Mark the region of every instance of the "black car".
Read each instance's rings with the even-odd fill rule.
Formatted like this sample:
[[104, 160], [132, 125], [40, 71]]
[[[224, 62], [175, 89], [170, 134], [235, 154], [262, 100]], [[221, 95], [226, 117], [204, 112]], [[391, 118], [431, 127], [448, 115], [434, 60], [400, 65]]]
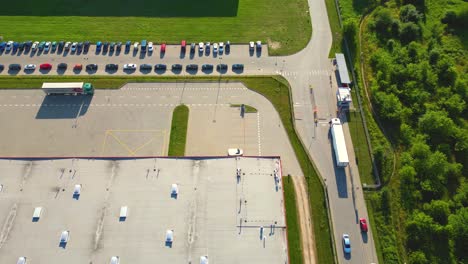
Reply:
[[90, 46], [90, 42], [89, 41], [85, 41], [84, 44], [83, 48], [84, 52], [88, 52]]
[[61, 52], [63, 51], [64, 45], [64, 41], [60, 41], [58, 45], [58, 51]]
[[58, 69], [62, 69], [63, 70], [67, 69], [67, 64], [65, 63], [59, 63], [57, 66]]
[[[166, 68], [167, 68], [165, 64], [156, 64], [155, 67], [156, 72], [158, 70], [166, 70]], [[181, 64], [180, 66], [182, 66]], [[174, 67], [173, 68], [174, 70]]]
[[242, 64], [233, 64], [232, 67], [233, 70], [243, 70], [244, 69], [244, 65]]
[[226, 64], [218, 64], [216, 68], [217, 68], [218, 71], [225, 70], [229, 69], [228, 68], [228, 65]]
[[80, 41], [77, 45], [77, 51], [80, 52], [81, 52], [83, 47], [83, 43], [81, 42]]
[[109, 42], [104, 42], [103, 45], [103, 52], [107, 52], [109, 47]]
[[225, 48], [226, 52], [230, 52], [230, 41], [227, 41], [225, 45]]
[[27, 41], [25, 44], [25, 51], [29, 51], [32, 45], [32, 41]]
[[18, 49], [20, 50], [18, 51], [23, 51], [25, 46], [25, 42], [21, 42], [23, 43], [20, 43]]
[[190, 53], [195, 53], [196, 48], [196, 44], [195, 43], [191, 43], [190, 49]]
[[115, 49], [115, 42], [111, 42], [110, 45], [110, 50], [112, 53]]
[[116, 49], [119, 53], [121, 51], [122, 43], [123, 42], [118, 42], [116, 46]]
[[96, 64], [87, 64], [86, 66], [86, 70], [89, 71], [96, 71], [98, 69], [98, 65]]
[[10, 64], [9, 66], [9, 70], [21, 70], [21, 65], [19, 64]]
[[117, 70], [118, 68], [118, 64], [107, 64], [106, 66], [106, 70]]
[[202, 70], [212, 70], [213, 69], [213, 65], [211, 64], [203, 64], [202, 66]]
[[172, 70], [181, 70], [182, 69], [182, 65], [180, 64], [173, 64], [172, 66]]
[[0, 64], [0, 72], [4, 70], [4, 65], [2, 64]]
[[141, 64], [140, 66], [140, 70], [150, 70], [152, 69], [152, 65], [150, 64]]
[[129, 52], [130, 51], [131, 41], [127, 41], [125, 45], [125, 52]]
[[186, 65], [186, 70], [189, 71], [194, 71], [198, 70], [198, 65], [196, 64], [188, 64], [190, 65]]

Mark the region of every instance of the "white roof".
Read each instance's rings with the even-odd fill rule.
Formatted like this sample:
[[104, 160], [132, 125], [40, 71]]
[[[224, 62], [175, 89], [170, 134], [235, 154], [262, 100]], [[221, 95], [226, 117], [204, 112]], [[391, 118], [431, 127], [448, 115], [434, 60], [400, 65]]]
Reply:
[[347, 87], [339, 87], [338, 90], [337, 95], [339, 103], [340, 102], [350, 102], [352, 101], [351, 92], [350, 94], [350, 89]]
[[55, 88], [82, 88], [84, 84], [83, 82], [66, 82], [58, 83], [60, 82], [55, 83], [43, 83], [42, 87], [43, 89], [48, 88], [46, 89]]
[[172, 242], [173, 240], [173, 231], [171, 230], [167, 230], [166, 233], [166, 242]]
[[337, 161], [341, 163], [341, 162], [345, 162], [347, 163], [349, 162], [344, 135], [340, 119], [336, 118], [332, 118], [332, 128], [333, 140], [335, 141], [336, 147], [335, 152]]
[[119, 264], [119, 256], [112, 256], [110, 262], [110, 264]]
[[208, 256], [201, 256], [200, 259], [200, 264], [208, 264], [209, 263], [208, 260]]
[[341, 83], [347, 84], [351, 83], [345, 59], [344, 54], [340, 53], [337, 53], [335, 54], [340, 78]]
[[77, 184], [76, 186], [75, 184], [74, 190], [74, 194], [79, 195], [81, 191], [81, 184]]
[[171, 189], [171, 194], [178, 194], [178, 185], [176, 184], [172, 184]]
[[18, 264], [26, 264], [26, 257], [19, 257], [17, 263]]
[[69, 235], [69, 231], [64, 231], [61, 233], [60, 242], [66, 243], [67, 242], [68, 242]]

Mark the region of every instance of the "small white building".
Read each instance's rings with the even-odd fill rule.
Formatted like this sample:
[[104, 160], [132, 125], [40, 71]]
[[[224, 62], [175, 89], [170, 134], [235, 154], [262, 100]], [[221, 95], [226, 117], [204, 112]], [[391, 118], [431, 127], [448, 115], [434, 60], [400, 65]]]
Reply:
[[339, 87], [336, 96], [337, 94], [337, 98], [338, 106], [349, 106], [349, 105], [352, 100], [351, 93], [351, 89], [347, 87]]

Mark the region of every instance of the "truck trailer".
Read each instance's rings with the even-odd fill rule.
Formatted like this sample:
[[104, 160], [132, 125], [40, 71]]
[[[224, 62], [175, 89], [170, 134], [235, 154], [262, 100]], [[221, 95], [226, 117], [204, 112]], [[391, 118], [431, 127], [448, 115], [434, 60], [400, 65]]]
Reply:
[[63, 83], [43, 83], [42, 88], [43, 91], [48, 95], [60, 94], [81, 95], [91, 95], [94, 93], [94, 89], [91, 83], [77, 82], [67, 82]]
[[339, 167], [345, 167], [349, 164], [349, 160], [347, 152], [346, 144], [345, 140], [342, 126], [341, 122], [339, 118], [333, 118], [331, 121], [331, 132], [332, 136], [333, 144], [336, 160], [336, 165]]

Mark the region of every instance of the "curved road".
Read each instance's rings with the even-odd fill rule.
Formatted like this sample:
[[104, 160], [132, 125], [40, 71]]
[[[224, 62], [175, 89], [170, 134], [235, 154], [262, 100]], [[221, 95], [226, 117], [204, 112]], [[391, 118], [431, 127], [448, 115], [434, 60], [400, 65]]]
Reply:
[[[334, 158], [329, 135], [329, 128], [328, 121], [333, 117], [337, 116], [337, 111], [335, 94], [336, 88], [333, 65], [328, 55], [332, 42], [332, 36], [324, 0], [308, 0], [313, 30], [312, 38], [306, 47], [301, 51], [291, 56], [277, 57], [272, 57], [259, 54], [248, 54], [246, 45], [232, 45], [231, 54], [218, 56], [197, 53], [193, 56], [181, 56], [179, 46], [168, 46], [165, 56], [160, 56], [158, 51], [151, 56], [138, 56], [138, 54], [123, 54], [116, 56], [112, 54], [102, 55], [93, 55], [95, 47], [91, 47], [89, 55], [50, 54], [30, 54], [22, 55], [5, 53], [0, 56], [0, 63], [4, 64], [15, 63], [25, 64], [32, 63], [38, 64], [48, 62], [55, 64], [62, 62], [69, 63], [69, 67], [76, 63], [86, 64], [91, 63], [99, 63], [99, 70], [93, 74], [127, 75], [120, 70], [113, 74], [105, 73], [104, 66], [108, 63], [117, 63], [121, 65], [125, 63], [164, 63], [170, 65], [174, 63], [181, 63], [185, 65], [191, 63], [201, 64], [206, 63], [216, 64], [221, 63], [231, 64], [236, 63], [243, 63], [246, 67], [242, 73], [248, 75], [262, 75], [281, 74], [288, 80], [292, 88], [296, 128], [309, 153], [325, 182], [328, 189], [335, 244], [339, 262], [364, 264], [369, 263], [378, 263], [371, 229], [367, 235], [361, 234], [357, 220], [362, 217], [368, 219], [367, 211], [362, 191], [358, 169], [355, 163], [354, 151], [347, 124], [343, 124], [347, 140], [350, 165], [346, 170], [338, 169], [334, 166]], [[312, 249], [313, 237], [304, 241], [305, 263], [316, 263], [315, 254]], [[343, 255], [341, 240], [343, 232], [351, 236], [352, 254], [348, 256]], [[196, 75], [217, 74], [216, 72], [208, 73], [199, 71], [188, 73], [184, 70], [179, 75]], [[304, 191], [304, 179], [295, 180], [296, 189]], [[307, 206], [299, 204], [301, 217], [309, 215]], [[88, 75], [84, 72], [75, 73], [69, 68], [63, 75]], [[310, 233], [310, 226], [302, 222], [301, 226], [304, 233]], [[0, 75], [16, 74], [25, 75], [24, 71], [17, 73], [10, 73], [5, 69]], [[307, 203], [303, 193], [299, 193], [298, 201], [302, 199], [303, 203]], [[42, 75], [46, 73], [35, 70], [31, 75]], [[314, 110], [317, 112], [318, 123], [315, 124]], [[136, 71], [131, 75], [143, 75], [143, 73]], [[168, 71], [164, 75], [174, 75], [175, 73]], [[59, 73], [52, 71], [46, 74], [55, 75]], [[229, 70], [226, 74], [237, 74]]]

